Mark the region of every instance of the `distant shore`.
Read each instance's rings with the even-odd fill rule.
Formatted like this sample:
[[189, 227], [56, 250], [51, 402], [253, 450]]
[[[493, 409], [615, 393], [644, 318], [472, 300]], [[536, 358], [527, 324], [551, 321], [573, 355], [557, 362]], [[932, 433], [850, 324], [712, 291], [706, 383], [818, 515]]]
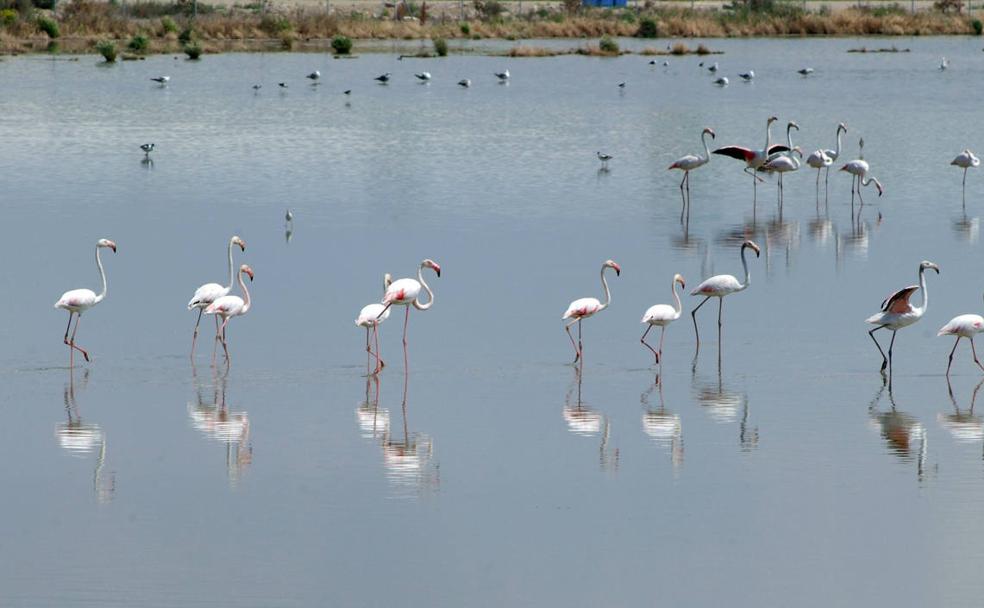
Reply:
[[[839, 2], [835, 11], [822, 4], [818, 10], [805, 9], [806, 3], [757, 0], [724, 10], [717, 8], [688, 9], [689, 2], [664, 3], [620, 9], [585, 9], [574, 0], [564, 3], [527, 1], [522, 3], [485, 0], [466, 2], [426, 2], [320, 4], [302, 8], [272, 8], [266, 4], [224, 6], [184, 1], [176, 3], [141, 2], [124, 4], [81, 0], [60, 1], [55, 10], [0, 10], [0, 54], [52, 52], [87, 53], [115, 49], [121, 58], [133, 58], [158, 53], [200, 53], [274, 51], [331, 52], [333, 38], [339, 36], [354, 40], [420, 40], [489, 39], [520, 40], [552, 38], [590, 39], [628, 37], [653, 38], [652, 55], [667, 44], [655, 39], [763, 37], [980, 35], [984, 26], [974, 13], [935, 10], [922, 1], [923, 10], [909, 12], [910, 3], [861, 7]], [[618, 50], [588, 43], [565, 52], [591, 54], [618, 54]], [[559, 53], [525, 46], [513, 56], [540, 56]], [[420, 55], [431, 54], [428, 46]]]

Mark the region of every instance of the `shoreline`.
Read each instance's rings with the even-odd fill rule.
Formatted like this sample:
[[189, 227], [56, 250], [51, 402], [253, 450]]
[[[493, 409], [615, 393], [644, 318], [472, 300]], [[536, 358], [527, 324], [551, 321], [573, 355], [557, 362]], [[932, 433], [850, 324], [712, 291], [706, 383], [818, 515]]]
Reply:
[[[525, 50], [508, 50], [504, 53], [519, 57], [562, 54], [621, 55], [620, 49], [593, 42], [605, 38], [633, 38], [650, 43], [652, 51], [638, 54], [662, 54], [668, 42], [688, 39], [857, 37], [944, 36], [980, 36], [984, 26], [974, 13], [906, 12], [899, 7], [867, 9], [854, 6], [831, 11], [808, 12], [797, 2], [774, 2], [768, 10], [664, 9], [578, 9], [573, 12], [542, 7], [517, 17], [504, 13], [470, 15], [463, 22], [425, 4], [399, 4], [396, 13], [406, 12], [399, 21], [384, 10], [378, 15], [355, 11], [297, 9], [285, 12], [199, 5], [197, 17], [186, 14], [189, 4], [134, 3], [128, 7], [89, 0], [72, 0], [61, 4], [56, 12], [37, 10], [25, 15], [10, 9], [0, 11], [0, 55], [14, 55], [26, 53], [99, 53], [98, 46], [112, 46], [123, 59], [151, 54], [245, 52], [332, 52], [332, 37], [342, 36], [358, 43], [357, 52], [374, 42], [397, 41], [422, 43], [417, 56], [425, 57], [435, 52], [438, 41], [499, 40], [514, 42]], [[521, 40], [564, 39], [585, 41], [574, 48], [559, 50], [521, 45]]]

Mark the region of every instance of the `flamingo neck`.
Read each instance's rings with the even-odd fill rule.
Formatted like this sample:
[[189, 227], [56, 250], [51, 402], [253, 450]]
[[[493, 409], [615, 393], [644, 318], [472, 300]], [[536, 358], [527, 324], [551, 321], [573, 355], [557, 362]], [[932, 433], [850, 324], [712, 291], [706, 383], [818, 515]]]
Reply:
[[771, 121], [767, 124], [766, 143], [765, 141], [764, 155], [768, 157], [768, 153], [771, 143]]
[[703, 131], [701, 138], [704, 150], [704, 156], [702, 160], [706, 163], [709, 159], [710, 154], [707, 142], [706, 141], [706, 137], [707, 133]]
[[233, 284], [234, 280], [233, 257], [233, 242], [231, 239], [228, 246], [228, 273], [229, 277], [228, 284], [226, 288], [227, 292], [232, 289]]
[[747, 263], [746, 256], [746, 246], [743, 245], [741, 249], [740, 255], [743, 267], [744, 273], [744, 281], [741, 285], [742, 290], [746, 289], [750, 284], [750, 274]]
[[787, 140], [788, 154], [792, 157], [792, 153], [793, 145], [791, 139], [791, 132], [793, 127], [791, 125], [787, 127]]
[[107, 294], [107, 280], [103, 265], [101, 261], [100, 252], [100, 248], [97, 244], [95, 255], [98, 269], [100, 274], [102, 286], [102, 290], [96, 297], [96, 301], [97, 303], [103, 300]]
[[244, 298], [244, 305], [240, 314], [245, 314], [251, 307], [251, 298], [249, 292], [245, 283], [243, 279], [243, 273], [244, 272], [240, 271], [238, 279], [239, 284], [242, 290]]
[[605, 302], [600, 306], [599, 311], [607, 308], [610, 304], [611, 300], [611, 296], [609, 286], [605, 275], [605, 271], [608, 267], [603, 265], [600, 274], [604, 292], [605, 294]]
[[677, 291], [677, 282], [674, 278], [671, 288], [672, 292], [676, 304], [675, 309], [676, 318], [679, 318], [682, 312], [682, 304], [679, 295]]
[[835, 152], [833, 161], [839, 157], [841, 152], [842, 138], [842, 131], [839, 126], [837, 130], [836, 141], [836, 145]]
[[919, 308], [920, 313], [924, 313], [926, 311], [928, 304], [928, 294], [926, 281], [925, 276], [925, 269], [922, 267], [920, 267], [919, 276], [919, 282], [923, 297], [922, 304]]
[[413, 304], [414, 307], [419, 310], [427, 310], [434, 304], [434, 295], [428, 284], [427, 284], [422, 275], [423, 265], [418, 268], [418, 280], [428, 295], [428, 302], [425, 304], [420, 303], [419, 299], [414, 299]]

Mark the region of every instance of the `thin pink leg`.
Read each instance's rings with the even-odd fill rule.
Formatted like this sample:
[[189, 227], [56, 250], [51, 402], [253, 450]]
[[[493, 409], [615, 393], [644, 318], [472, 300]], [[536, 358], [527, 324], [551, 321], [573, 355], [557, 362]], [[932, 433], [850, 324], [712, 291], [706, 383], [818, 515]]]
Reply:
[[[90, 358], [86, 350], [75, 344], [75, 338], [81, 317], [81, 313], [77, 313], [75, 326], [70, 337], [65, 343], [69, 345], [73, 350], [77, 350], [83, 354], [85, 361], [90, 361]], [[73, 357], [70, 355], [70, 365], [73, 365]], [[69, 324], [71, 324], [71, 317], [73, 313], [70, 312]]]
[[576, 319], [565, 326], [565, 330], [570, 338], [573, 348], [575, 352], [575, 357], [572, 363], [577, 363], [580, 357], [580, 351], [570, 331], [571, 326], [578, 322]]
[[375, 369], [374, 374], [378, 374], [383, 368], [385, 364], [381, 358], [380, 354], [378, 336], [378, 323], [374, 325], [373, 331], [375, 346], [375, 356], [377, 364]]
[[221, 341], [223, 346], [226, 359], [227, 363], [231, 362], [227, 346], [226, 331], [226, 326], [228, 322], [231, 317], [226, 317], [223, 321], [221, 325], [220, 330]]
[[193, 335], [193, 339], [190, 357], [194, 358], [196, 342], [199, 330], [200, 321], [203, 313], [203, 308], [199, 306], [199, 314], [196, 323]]
[[366, 326], [366, 341], [367, 363], [367, 368], [366, 366], [367, 373], [367, 377], [370, 373], [370, 368], [371, 364], [372, 352], [370, 346], [370, 341], [369, 326]]
[[403, 336], [403, 344], [405, 367], [405, 373], [408, 369], [408, 363], [407, 346], [408, 342], [407, 337], [408, 328], [409, 314], [410, 307], [406, 306], [405, 320]]
[[662, 359], [662, 350], [663, 340], [665, 333], [665, 326], [662, 326], [661, 331], [659, 344], [658, 349], [658, 361], [661, 365]]
[[649, 325], [640, 339], [640, 342], [645, 346], [653, 353], [655, 358], [655, 362], [658, 364], [660, 359], [659, 354], [656, 350], [651, 347], [645, 340], [646, 337], [654, 325]]

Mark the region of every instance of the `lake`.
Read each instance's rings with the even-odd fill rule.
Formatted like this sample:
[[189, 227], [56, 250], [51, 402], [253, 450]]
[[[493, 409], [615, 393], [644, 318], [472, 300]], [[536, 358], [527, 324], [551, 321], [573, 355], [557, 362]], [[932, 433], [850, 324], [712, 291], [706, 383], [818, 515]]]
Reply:
[[[397, 60], [415, 41], [343, 61], [316, 54], [226, 54], [192, 62], [166, 55], [105, 67], [98, 58], [7, 57], [0, 61], [0, 167], [5, 248], [0, 357], [3, 414], [0, 603], [7, 606], [471, 606], [798, 605], [979, 605], [984, 526], [976, 508], [984, 497], [984, 420], [972, 409], [982, 375], [961, 343], [949, 384], [943, 374], [953, 339], [934, 336], [950, 317], [982, 310], [979, 227], [984, 201], [984, 175], [970, 171], [963, 205], [960, 171], [947, 163], [964, 148], [981, 149], [984, 130], [972, 84], [984, 77], [980, 39], [704, 40], [719, 57], [670, 57], [665, 68], [640, 55], [512, 59], [475, 54]], [[718, 155], [692, 175], [690, 219], [681, 224], [680, 174], [665, 169], [676, 157], [700, 151], [700, 130], [712, 126], [719, 145], [761, 146], [769, 115], [776, 140], [797, 120], [796, 145], [832, 148], [837, 122], [847, 123], [842, 160], [857, 158], [858, 138], [886, 195], [864, 190], [865, 207], [852, 207], [849, 175], [834, 171], [818, 205], [813, 170], [787, 175], [781, 217], [773, 179], [758, 186], [756, 203], [741, 162]], [[671, 302], [670, 279], [680, 272], [691, 289], [712, 273], [742, 274], [737, 250], [744, 237], [758, 241], [763, 255], [749, 258], [752, 286], [726, 300], [719, 365], [715, 302], [700, 310], [702, 349], [696, 361], [690, 311], [699, 299], [683, 295], [684, 315], [667, 330], [660, 384], [638, 320], [651, 304]], [[380, 328], [384, 372], [367, 381], [364, 331], [352, 323], [362, 306], [380, 299], [383, 272], [408, 278], [427, 256], [442, 264], [442, 276], [424, 275], [437, 296], [432, 310], [409, 313], [409, 375], [404, 376], [400, 309]], [[235, 259], [253, 268], [252, 310], [227, 326], [232, 365], [212, 364], [212, 320], [205, 318], [195, 361], [188, 359], [195, 314], [184, 306], [200, 283], [227, 280], [226, 245], [235, 233], [248, 245]], [[865, 321], [889, 293], [912, 283], [923, 258], [941, 265], [926, 277], [933, 304], [921, 322], [898, 333], [891, 389], [885, 386]], [[94, 358], [69, 370], [64, 313], [51, 307], [66, 289], [100, 286], [92, 251], [99, 237], [115, 239], [119, 253], [103, 252], [109, 296], [85, 317], [77, 338]], [[611, 308], [584, 322], [584, 365], [579, 372], [560, 316], [576, 297], [602, 297], [598, 271], [608, 257], [621, 264], [621, 277], [609, 272]], [[700, 61], [718, 61], [732, 84], [718, 88]], [[848, 48], [894, 45], [910, 53], [848, 54]], [[615, 156], [602, 172], [596, 150]], [[513, 74], [507, 85], [492, 75], [505, 67]], [[434, 74], [428, 85], [412, 77], [424, 69]], [[295, 214], [289, 236], [283, 221], [287, 207]], [[156, 142], [150, 164], [138, 148]], [[666, 43], [625, 40], [622, 48]], [[579, 41], [525, 43], [574, 47]], [[319, 68], [319, 87], [303, 77]], [[169, 74], [166, 88], [148, 79]], [[391, 71], [388, 86], [372, 78]]]

